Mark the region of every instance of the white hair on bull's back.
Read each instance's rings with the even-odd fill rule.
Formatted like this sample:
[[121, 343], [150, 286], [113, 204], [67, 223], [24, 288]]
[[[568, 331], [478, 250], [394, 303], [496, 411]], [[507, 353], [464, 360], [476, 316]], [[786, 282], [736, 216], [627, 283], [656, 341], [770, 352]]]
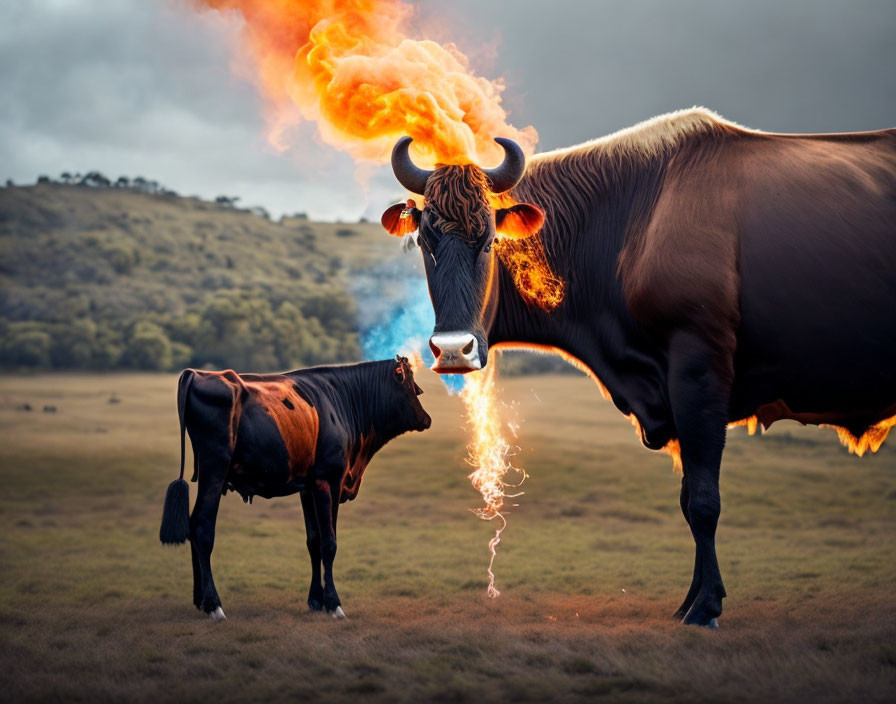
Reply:
[[631, 155], [649, 158], [676, 145], [685, 137], [721, 125], [744, 130], [748, 129], [724, 118], [709, 109], [695, 106], [657, 116], [605, 136], [576, 145], [534, 155], [530, 160], [531, 164], [563, 157], [572, 153], [598, 148], [608, 154]]

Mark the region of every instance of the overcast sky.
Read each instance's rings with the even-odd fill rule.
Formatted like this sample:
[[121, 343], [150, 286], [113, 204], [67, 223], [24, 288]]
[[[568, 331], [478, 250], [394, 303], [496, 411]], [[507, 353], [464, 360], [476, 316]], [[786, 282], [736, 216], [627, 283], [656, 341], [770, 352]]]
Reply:
[[[575, 144], [669, 110], [701, 104], [747, 126], [773, 131], [845, 131], [896, 127], [896, 2], [892, 0], [549, 0], [420, 0], [421, 14], [443, 39], [451, 38], [470, 56], [481, 75], [506, 78], [505, 103], [516, 126], [534, 125], [541, 135], [540, 150]], [[232, 44], [238, 41], [239, 24], [211, 12], [196, 12], [186, 0], [1, 0], [0, 11], [0, 178], [30, 184], [38, 175], [98, 169], [110, 177], [142, 175], [186, 195], [241, 195], [243, 205], [263, 205], [276, 214], [303, 211], [322, 219], [377, 217], [388, 201], [402, 194], [386, 166], [362, 186], [348, 157], [315, 141], [313, 128], [306, 126], [295, 149], [280, 154], [267, 145], [256, 88], [231, 72]]]

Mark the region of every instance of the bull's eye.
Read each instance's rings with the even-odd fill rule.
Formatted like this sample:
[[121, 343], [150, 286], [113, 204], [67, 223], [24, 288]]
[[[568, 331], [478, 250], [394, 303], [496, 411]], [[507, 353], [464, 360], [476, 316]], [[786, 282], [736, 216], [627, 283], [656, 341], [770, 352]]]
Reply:
[[490, 242], [486, 244], [483, 251], [486, 253], [488, 253], [490, 252], [492, 247], [492, 243]]

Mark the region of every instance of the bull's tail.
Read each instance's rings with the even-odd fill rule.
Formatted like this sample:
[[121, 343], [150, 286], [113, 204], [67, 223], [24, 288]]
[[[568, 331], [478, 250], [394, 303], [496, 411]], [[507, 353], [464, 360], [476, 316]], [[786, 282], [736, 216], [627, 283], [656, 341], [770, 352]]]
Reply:
[[181, 374], [178, 383], [178, 393], [177, 398], [180, 428], [181, 454], [179, 479], [172, 482], [167, 489], [159, 535], [160, 541], [164, 544], [183, 544], [189, 538], [189, 487], [184, 478], [185, 452], [185, 415], [189, 390], [194, 375], [193, 371], [188, 369]]

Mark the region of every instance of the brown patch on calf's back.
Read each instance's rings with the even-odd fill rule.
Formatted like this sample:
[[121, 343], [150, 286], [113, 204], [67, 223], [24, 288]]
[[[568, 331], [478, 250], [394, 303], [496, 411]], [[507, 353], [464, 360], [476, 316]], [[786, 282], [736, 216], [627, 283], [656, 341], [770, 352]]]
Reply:
[[290, 459], [290, 478], [294, 479], [298, 476], [304, 475], [314, 462], [319, 426], [319, 418], [316, 410], [302, 398], [293, 382], [285, 378], [281, 380], [249, 381], [242, 380], [252, 399], [258, 403], [275, 422], [285, 445]]

